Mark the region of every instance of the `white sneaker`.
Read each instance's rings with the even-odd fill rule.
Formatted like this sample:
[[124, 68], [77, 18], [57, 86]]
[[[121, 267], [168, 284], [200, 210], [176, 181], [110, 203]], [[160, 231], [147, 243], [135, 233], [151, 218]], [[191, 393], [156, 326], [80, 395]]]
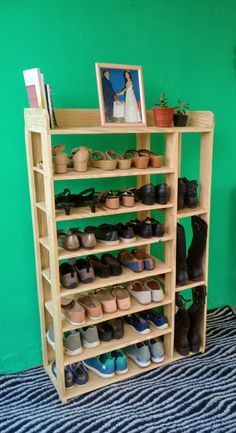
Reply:
[[145, 305], [151, 303], [152, 297], [151, 291], [150, 288], [146, 287], [139, 281], [135, 281], [135, 282], [129, 284], [127, 288], [128, 288], [129, 293], [135, 298], [136, 298], [138, 302]]

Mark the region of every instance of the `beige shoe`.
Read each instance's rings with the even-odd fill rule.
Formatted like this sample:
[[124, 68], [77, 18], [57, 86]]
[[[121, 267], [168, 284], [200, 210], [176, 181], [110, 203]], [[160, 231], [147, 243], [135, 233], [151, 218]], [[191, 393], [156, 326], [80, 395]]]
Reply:
[[125, 170], [130, 169], [131, 165], [131, 159], [125, 159], [124, 156], [114, 151], [110, 150], [109, 150], [105, 152], [106, 158], [109, 160], [117, 160], [117, 168], [123, 170]]
[[55, 156], [53, 160], [54, 172], [58, 174], [62, 174], [67, 173], [67, 172], [68, 155], [62, 152], [58, 152]]
[[58, 246], [59, 246], [69, 251], [77, 251], [80, 247], [80, 243], [78, 237], [75, 233], [69, 232], [71, 231], [66, 232], [62, 230], [58, 230], [57, 233], [57, 238]]
[[88, 147], [81, 146], [81, 147], [74, 148], [72, 151], [73, 157], [73, 162], [74, 170], [79, 172], [83, 172], [87, 171], [88, 167], [88, 162], [90, 153], [90, 149], [86, 148]]
[[85, 324], [85, 310], [83, 306], [80, 303], [75, 300], [76, 301], [72, 301], [70, 308], [67, 308], [64, 313], [65, 316], [69, 323], [73, 325], [80, 325]]
[[126, 310], [130, 308], [131, 306], [131, 302], [130, 295], [128, 291], [128, 290], [121, 286], [117, 285], [115, 285], [112, 290], [112, 294], [116, 299], [118, 307], [121, 310]]
[[116, 299], [110, 291], [102, 288], [96, 292], [96, 297], [101, 304], [104, 312], [109, 313], [114, 313], [117, 309]]
[[104, 152], [94, 151], [96, 152], [92, 152], [90, 157], [91, 159], [92, 166], [98, 168], [105, 170], [115, 170], [117, 167], [117, 160], [115, 160], [107, 159], [106, 155]]
[[85, 309], [90, 319], [95, 320], [101, 319], [103, 316], [102, 308], [101, 304], [97, 299], [96, 297], [91, 295], [86, 295], [88, 296], [79, 297], [77, 300]]

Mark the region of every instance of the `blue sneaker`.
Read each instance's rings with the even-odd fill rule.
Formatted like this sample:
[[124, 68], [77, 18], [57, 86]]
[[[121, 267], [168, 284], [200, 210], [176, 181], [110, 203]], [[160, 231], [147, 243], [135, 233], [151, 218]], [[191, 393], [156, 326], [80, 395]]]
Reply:
[[145, 334], [150, 333], [150, 327], [146, 320], [144, 318], [137, 314], [131, 314], [133, 315], [129, 315], [125, 316], [125, 322], [130, 326], [136, 331], [142, 334]]
[[[65, 386], [66, 389], [69, 389], [73, 387], [75, 383], [75, 379], [70, 365], [69, 365], [65, 367], [64, 368]], [[54, 376], [57, 377], [57, 374], [56, 363], [54, 360], [51, 365], [51, 370]]]
[[111, 356], [114, 358], [115, 362], [115, 373], [119, 375], [119, 374], [123, 374], [127, 372], [128, 372], [127, 358], [125, 354], [121, 349], [118, 349], [111, 352]]
[[100, 355], [96, 357], [90, 358], [83, 361], [85, 366], [92, 371], [104, 378], [109, 378], [114, 376], [115, 374], [115, 361], [113, 357], [112, 358], [111, 353], [106, 353]]
[[153, 311], [145, 311], [139, 314], [145, 320], [154, 326], [159, 329], [165, 329], [168, 327], [168, 323], [167, 319], [164, 315], [157, 313]]
[[71, 365], [71, 369], [73, 373], [74, 379], [76, 384], [80, 386], [86, 385], [89, 379], [88, 371], [87, 370], [82, 361]]

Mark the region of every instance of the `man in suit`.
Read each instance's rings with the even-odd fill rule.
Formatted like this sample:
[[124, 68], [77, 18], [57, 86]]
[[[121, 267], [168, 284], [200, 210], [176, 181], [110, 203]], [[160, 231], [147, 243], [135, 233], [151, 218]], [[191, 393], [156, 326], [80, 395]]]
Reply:
[[108, 70], [104, 70], [106, 71], [103, 71], [102, 81], [102, 85], [104, 102], [105, 107], [106, 121], [111, 122], [113, 121], [113, 107], [115, 92], [113, 89], [112, 85], [109, 78], [110, 74]]

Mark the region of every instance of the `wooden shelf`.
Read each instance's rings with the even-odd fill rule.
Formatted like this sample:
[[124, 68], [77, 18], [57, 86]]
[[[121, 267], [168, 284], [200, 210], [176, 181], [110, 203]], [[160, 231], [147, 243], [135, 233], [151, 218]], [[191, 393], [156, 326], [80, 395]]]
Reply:
[[177, 219], [179, 219], [193, 216], [197, 215], [201, 215], [207, 213], [207, 209], [206, 208], [198, 207], [193, 209], [189, 208], [185, 208], [180, 210], [178, 210], [177, 215]]
[[101, 354], [110, 352], [119, 348], [123, 348], [144, 341], [164, 335], [169, 333], [173, 330], [169, 327], [161, 330], [154, 327], [150, 326], [151, 331], [147, 334], [143, 334], [139, 333], [132, 329], [129, 325], [125, 324], [124, 327], [124, 337], [120, 339], [113, 339], [107, 342], [100, 342], [100, 345], [95, 348], [83, 348], [83, 352], [79, 355], [73, 356], [64, 355], [64, 365], [67, 365], [81, 361]]
[[197, 353], [189, 352], [189, 354], [185, 356], [180, 355], [176, 350], [174, 350], [173, 359], [173, 361], [178, 361], [178, 360], [187, 358], [195, 355], [196, 356], [204, 352], [204, 349], [202, 345], [200, 348], [200, 351]]
[[182, 286], [177, 285], [175, 289], [176, 292], [184, 291], [185, 290], [194, 288], [199, 286], [206, 285], [206, 284], [205, 280], [201, 280], [196, 282], [196, 281], [194, 282], [190, 280], [184, 285]]
[[[119, 245], [112, 246], [108, 246], [98, 241], [96, 247], [93, 249], [86, 249], [81, 247], [79, 250], [71, 252], [64, 249], [58, 246], [58, 259], [63, 260], [72, 258], [85, 256], [91, 254], [96, 254], [124, 249], [131, 248], [135, 248], [141, 246], [149, 245], [161, 242], [169, 241], [173, 239], [171, 236], [167, 234], [161, 237], [154, 237], [147, 239], [141, 238], [137, 236], [136, 242], [131, 243], [127, 243], [120, 241]], [[44, 237], [39, 239], [40, 243], [49, 251], [49, 242], [48, 237]]]
[[[151, 309], [170, 304], [171, 300], [166, 294], [161, 302], [152, 302], [146, 305], [140, 304], [135, 298], [131, 297], [131, 307], [127, 310], [121, 310], [117, 309], [116, 313], [109, 314], [104, 312], [102, 319], [95, 320], [89, 319], [86, 315], [86, 323], [80, 326], [76, 325], [71, 325], [67, 320], [63, 320], [62, 325], [63, 332], [69, 331], [74, 329], [78, 329], [87, 326], [95, 325], [99, 323], [114, 319], [114, 318], [123, 317], [129, 314], [137, 313], [138, 312]], [[52, 317], [53, 317], [53, 306], [51, 301], [45, 302], [45, 306]]]
[[[173, 207], [173, 203], [167, 203], [166, 205], [162, 205], [156, 204], [148, 206], [141, 203], [137, 203], [134, 207], [126, 207], [121, 205], [119, 209], [113, 210], [109, 209], [104, 206], [100, 205], [96, 207], [96, 212], [92, 213], [89, 207], [71, 208], [71, 215], [65, 215], [64, 210], [56, 210], [56, 216], [55, 218], [56, 222], [91, 218], [100, 217], [104, 217], [116, 214], [116, 215], [121, 214], [125, 214], [137, 212], [145, 212], [155, 210], [163, 211], [164, 210]], [[36, 205], [37, 207], [46, 213], [46, 206], [44, 202], [37, 202]]]
[[181, 133], [193, 133], [200, 132], [198, 133], [208, 132], [212, 131], [212, 128], [204, 127], [191, 126], [181, 127], [175, 127], [163, 128], [151, 126], [143, 127], [133, 126], [133, 127], [125, 125], [121, 127], [117, 126], [109, 127], [108, 126], [104, 127], [100, 126], [92, 127], [70, 127], [50, 129], [49, 132], [50, 135], [81, 135], [85, 134], [87, 135], [96, 134], [94, 135], [102, 134], [106, 135], [107, 134], [147, 134], [154, 134]]
[[[116, 277], [112, 276], [107, 278], [101, 278], [96, 276], [94, 281], [88, 285], [80, 283], [78, 287], [74, 289], [66, 289], [61, 287], [61, 297], [72, 295], [80, 294], [86, 292], [98, 289], [98, 288], [112, 286], [115, 284], [117, 285], [132, 281], [144, 279], [166, 273], [171, 272], [171, 268], [164, 263], [157, 259], [156, 260], [156, 265], [154, 270], [148, 271], [144, 271], [136, 273], [127, 268], [123, 267], [122, 268], [123, 271], [121, 275]], [[51, 283], [50, 277], [50, 273], [48, 269], [46, 269], [41, 272], [46, 280]]]

